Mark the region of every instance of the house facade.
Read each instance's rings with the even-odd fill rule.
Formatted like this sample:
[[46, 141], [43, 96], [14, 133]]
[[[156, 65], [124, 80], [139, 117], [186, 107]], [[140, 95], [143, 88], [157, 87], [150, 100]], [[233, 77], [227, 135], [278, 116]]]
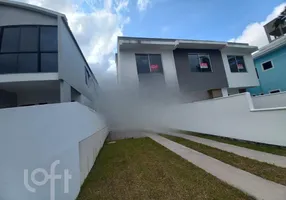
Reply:
[[278, 93], [286, 90], [286, 35], [285, 35], [273, 41], [269, 44], [263, 47], [256, 52], [253, 56], [258, 77], [259, 77], [260, 86], [248, 89], [248, 90], [253, 96], [267, 94]]
[[246, 44], [209, 41], [186, 40], [170, 39], [142, 38], [122, 37], [118, 37], [117, 62], [117, 76], [119, 84], [129, 88], [140, 88], [141, 91], [145, 89], [149, 92], [153, 90], [158, 91], [166, 90], [178, 93], [185, 102], [191, 102], [206, 99], [219, 97], [244, 92], [247, 87], [259, 86], [251, 53], [257, 50], [257, 47], [250, 46]]
[[95, 109], [95, 100], [98, 87], [98, 83], [87, 62], [69, 27], [65, 15], [46, 9], [18, 2], [4, 1], [0, 0], [0, 108], [34, 105], [66, 102], [77, 101]]

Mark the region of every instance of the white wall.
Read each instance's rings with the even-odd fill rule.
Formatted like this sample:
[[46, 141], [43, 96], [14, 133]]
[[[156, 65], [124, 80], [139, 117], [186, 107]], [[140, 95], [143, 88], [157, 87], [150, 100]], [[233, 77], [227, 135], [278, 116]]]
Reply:
[[[81, 163], [91, 155], [83, 153], [80, 149], [93, 149], [94, 155], [97, 155], [102, 146], [107, 135], [107, 131], [105, 123], [101, 116], [87, 107], [75, 102], [72, 103], [65, 103], [4, 109], [0, 109], [0, 156], [1, 160], [0, 169], [0, 198], [12, 200], [50, 200], [50, 181], [42, 186], [37, 186], [29, 180], [29, 184], [36, 189], [36, 193], [32, 193], [27, 190], [24, 185], [24, 169], [29, 169], [29, 176], [33, 170], [37, 168], [43, 168], [49, 172], [51, 164], [56, 160], [60, 160], [60, 164], [56, 168], [55, 173], [63, 175], [64, 169], [68, 169], [72, 177], [69, 183], [69, 194], [63, 193], [63, 179], [55, 181], [56, 191], [56, 199], [67, 200], [74, 200], [78, 195], [83, 178], [81, 175], [81, 168], [86, 169], [90, 169], [90, 162], [87, 168], [87, 163]], [[36, 176], [37, 181], [43, 180], [42, 174]], [[90, 137], [93, 142], [86, 143]]]
[[253, 103], [255, 108], [264, 108], [281, 107], [286, 107], [286, 92], [283, 92], [279, 93], [269, 94], [252, 97]]
[[108, 132], [107, 127], [105, 127], [89, 137], [83, 140], [79, 143], [80, 166], [81, 179], [81, 183], [82, 185], [84, 181], [94, 164], [100, 150], [106, 138], [107, 132]]
[[119, 83], [128, 86], [132, 85], [133, 86], [137, 86], [139, 81], [138, 77], [136, 61], [135, 57], [135, 53], [138, 54], [145, 54], [143, 53], [150, 54], [161, 54], [161, 58], [163, 67], [165, 82], [168, 88], [171, 88], [177, 90], [178, 88], [178, 83], [176, 69], [174, 60], [173, 51], [171, 50], [159, 50], [147, 49], [145, 50], [132, 51], [130, 50], [120, 50], [119, 54], [118, 55], [118, 71], [119, 71], [118, 75]]
[[85, 67], [87, 64], [82, 56], [75, 43], [66, 25], [60, 17], [58, 26], [59, 36], [59, 61], [58, 59], [59, 67], [59, 79], [62, 79], [79, 92], [92, 101], [96, 100], [95, 99], [95, 95], [96, 86], [92, 84], [88, 86], [85, 81]]
[[162, 127], [167, 127], [175, 129], [179, 129], [221, 136], [257, 142], [286, 146], [286, 136], [285, 138], [286, 128], [285, 124], [286, 120], [286, 107], [277, 109], [253, 109], [251, 97], [249, 93], [242, 93], [244, 94], [235, 95], [223, 98], [219, 98], [215, 99], [186, 104], [177, 105], [170, 107], [164, 108], [161, 113], [156, 119], [160, 119], [160, 123]]
[[[259, 84], [259, 82], [256, 74], [255, 69], [254, 63], [251, 54], [244, 54], [233, 52], [221, 52], [224, 65], [229, 88], [249, 87], [258, 86]], [[233, 55], [242, 56], [244, 57], [244, 61], [247, 69], [247, 73], [238, 73], [240, 72], [232, 73], [230, 70], [230, 68], [227, 57], [229, 55]]]
[[57, 25], [57, 19], [52, 17], [48, 16], [35, 12], [17, 8], [0, 5], [0, 26], [13, 25], [30, 25], [28, 24], [37, 25]]

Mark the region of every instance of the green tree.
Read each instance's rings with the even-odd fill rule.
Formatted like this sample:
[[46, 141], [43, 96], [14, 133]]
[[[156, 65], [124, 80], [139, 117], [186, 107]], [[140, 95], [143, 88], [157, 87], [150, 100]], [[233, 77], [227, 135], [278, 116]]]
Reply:
[[286, 5], [284, 9], [276, 19], [273, 25], [273, 26], [276, 30], [277, 28], [282, 27], [283, 24], [284, 26], [286, 19]]

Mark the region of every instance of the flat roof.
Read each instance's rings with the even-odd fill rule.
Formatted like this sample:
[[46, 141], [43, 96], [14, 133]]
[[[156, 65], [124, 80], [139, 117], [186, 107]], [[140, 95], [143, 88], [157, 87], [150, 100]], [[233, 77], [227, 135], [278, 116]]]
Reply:
[[255, 46], [249, 46], [249, 44], [245, 43], [240, 43], [220, 41], [203, 40], [181, 39], [159, 38], [134, 37], [120, 36], [118, 38], [118, 47], [123, 50], [132, 49], [150, 48], [157, 49], [155, 48], [166, 49], [171, 49], [173, 50], [178, 48], [189, 49], [223, 49], [227, 50], [241, 49], [243, 52], [243, 48], [247, 53], [251, 53], [259, 49]]
[[142, 40], [151, 41], [149, 40], [156, 41], [173, 41], [173, 42], [177, 41], [181, 41], [181, 42], [185, 41], [190, 43], [191, 42], [197, 42], [204, 43], [202, 42], [209, 43], [225, 43], [230, 45], [235, 44], [233, 45], [238, 45], [249, 46], [249, 44], [245, 43], [228, 42], [222, 41], [205, 40], [201, 40], [185, 39], [177, 38], [179, 39], [162, 38], [155, 38], [139, 37], [122, 36], [118, 36], [118, 40]]

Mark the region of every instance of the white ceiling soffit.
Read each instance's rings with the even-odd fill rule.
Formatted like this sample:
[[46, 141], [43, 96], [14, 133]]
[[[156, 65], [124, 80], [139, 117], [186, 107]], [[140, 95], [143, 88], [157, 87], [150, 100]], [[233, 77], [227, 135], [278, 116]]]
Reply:
[[241, 53], [250, 54], [258, 50], [258, 47], [256, 46], [248, 46], [236, 44], [234, 44], [228, 45], [230, 44], [227, 45], [220, 51], [224, 52], [228, 52]]

